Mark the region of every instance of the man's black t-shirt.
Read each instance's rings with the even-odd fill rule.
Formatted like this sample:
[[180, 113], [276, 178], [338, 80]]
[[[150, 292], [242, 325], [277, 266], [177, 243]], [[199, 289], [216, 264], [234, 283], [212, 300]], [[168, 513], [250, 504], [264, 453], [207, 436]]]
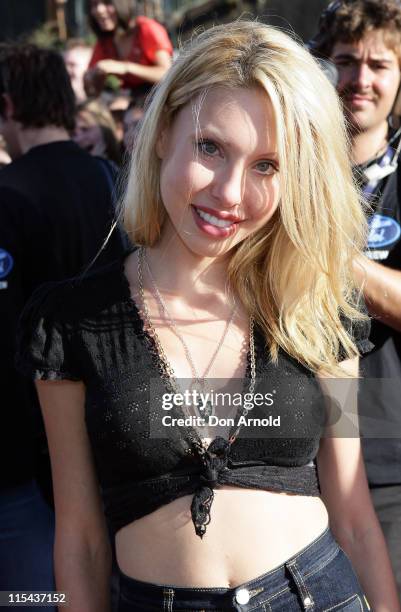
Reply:
[[[361, 431], [363, 438], [362, 442], [369, 483], [373, 486], [389, 484], [401, 484], [401, 334], [381, 320], [376, 318], [372, 322], [370, 339], [375, 345], [374, 350], [361, 359], [361, 368], [364, 379], [361, 383], [360, 394]], [[370, 201], [373, 211], [369, 219], [368, 257], [389, 268], [401, 270], [401, 166], [379, 185]]]
[[[14, 367], [15, 335], [18, 319], [24, 305], [36, 287], [49, 280], [59, 280], [82, 273], [99, 251], [111, 227], [114, 215], [110, 179], [102, 163], [82, 150], [73, 141], [62, 141], [34, 147], [21, 157], [0, 171], [0, 373], [1, 395], [0, 448], [0, 486], [10, 486], [29, 479], [34, 474], [33, 434], [38, 428], [39, 413], [33, 387], [17, 373]], [[95, 264], [103, 264], [121, 255], [123, 250], [120, 234], [115, 230]]]

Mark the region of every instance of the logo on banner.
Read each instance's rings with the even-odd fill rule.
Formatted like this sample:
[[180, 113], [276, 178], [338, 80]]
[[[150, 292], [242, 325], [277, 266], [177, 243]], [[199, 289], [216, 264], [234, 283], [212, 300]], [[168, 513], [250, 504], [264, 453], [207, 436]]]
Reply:
[[8, 275], [11, 271], [13, 267], [14, 263], [13, 259], [10, 253], [9, 253], [5, 250], [1, 248], [0, 249], [0, 279], [2, 279], [8, 276]]
[[377, 249], [391, 245], [398, 241], [401, 235], [401, 228], [399, 224], [395, 219], [379, 214], [374, 214], [369, 220], [368, 248]]

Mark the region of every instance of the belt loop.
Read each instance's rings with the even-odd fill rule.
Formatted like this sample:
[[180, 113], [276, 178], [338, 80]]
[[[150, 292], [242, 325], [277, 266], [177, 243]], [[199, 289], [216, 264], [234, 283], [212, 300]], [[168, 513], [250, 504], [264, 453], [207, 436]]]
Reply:
[[284, 564], [286, 565], [298, 589], [304, 610], [310, 612], [315, 609], [314, 602], [312, 596], [307, 587], [305, 583], [297, 565], [296, 560]]
[[166, 588], [163, 591], [163, 612], [173, 612], [174, 589]]

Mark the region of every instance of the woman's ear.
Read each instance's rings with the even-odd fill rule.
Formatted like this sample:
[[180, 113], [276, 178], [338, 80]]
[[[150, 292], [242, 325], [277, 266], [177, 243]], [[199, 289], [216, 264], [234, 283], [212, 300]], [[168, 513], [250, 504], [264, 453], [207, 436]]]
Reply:
[[163, 159], [166, 155], [168, 147], [168, 139], [169, 131], [167, 127], [164, 127], [161, 131], [158, 137], [156, 144], [156, 152], [159, 159]]

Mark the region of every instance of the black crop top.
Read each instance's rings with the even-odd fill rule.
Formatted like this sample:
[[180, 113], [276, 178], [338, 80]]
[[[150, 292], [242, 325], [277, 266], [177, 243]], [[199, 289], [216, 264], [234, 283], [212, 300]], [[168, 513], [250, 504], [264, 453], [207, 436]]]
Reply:
[[[218, 435], [206, 450], [201, 448], [199, 435], [193, 427], [170, 427], [164, 438], [151, 436], [152, 426], [161, 416], [162, 410], [151, 389], [152, 381], [158, 381], [161, 388], [168, 389], [168, 378], [152, 337], [144, 330], [142, 319], [131, 297], [122, 260], [80, 279], [48, 284], [37, 291], [23, 313], [19, 331], [17, 367], [35, 379], [53, 380], [66, 379], [85, 381], [86, 391], [85, 418], [103, 498], [106, 517], [115, 531], [181, 496], [193, 494], [191, 513], [197, 535], [202, 537], [209, 521], [214, 488], [226, 484], [242, 487], [291, 492], [306, 495], [319, 495], [319, 487], [315, 461], [324, 422], [324, 405], [318, 382], [312, 373], [281, 350], [277, 364], [271, 363], [262, 335], [255, 328], [255, 346], [257, 382], [255, 393], [264, 386], [275, 394], [274, 407], [253, 407], [252, 419], [280, 416], [281, 427], [243, 426], [233, 444]], [[361, 352], [370, 350], [369, 325], [359, 327], [355, 340]], [[183, 416], [177, 406], [171, 412], [178, 417]], [[247, 379], [251, 373], [248, 356]], [[235, 423], [241, 414], [240, 408]]]

